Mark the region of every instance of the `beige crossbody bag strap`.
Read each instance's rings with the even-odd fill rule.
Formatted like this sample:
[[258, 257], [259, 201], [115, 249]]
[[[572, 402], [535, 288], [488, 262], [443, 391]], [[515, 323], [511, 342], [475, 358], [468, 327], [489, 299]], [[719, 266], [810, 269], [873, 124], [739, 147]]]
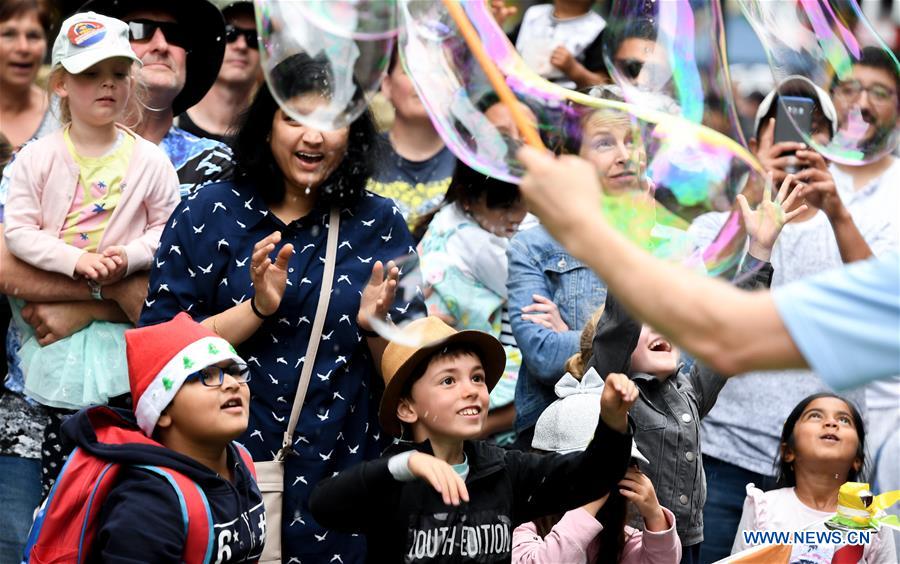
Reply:
[[292, 450], [293, 435], [299, 420], [300, 413], [307, 392], [329, 305], [334, 275], [339, 232], [340, 214], [339, 209], [333, 208], [330, 213], [324, 272], [316, 312], [296, 394], [289, 421], [283, 440], [282, 447], [276, 460], [284, 460], [285, 455]]

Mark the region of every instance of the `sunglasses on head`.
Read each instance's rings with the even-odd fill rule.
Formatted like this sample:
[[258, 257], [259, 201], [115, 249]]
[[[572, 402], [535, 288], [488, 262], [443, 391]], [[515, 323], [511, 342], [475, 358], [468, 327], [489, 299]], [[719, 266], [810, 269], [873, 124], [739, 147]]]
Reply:
[[227, 43], [231, 43], [236, 42], [239, 36], [243, 36], [246, 44], [248, 48], [258, 50], [258, 38], [255, 29], [249, 29], [237, 28], [231, 24], [227, 24], [225, 36]]
[[149, 20], [134, 20], [128, 22], [129, 30], [129, 37], [131, 41], [139, 42], [143, 42], [151, 40], [157, 29], [161, 30], [165, 38], [167, 43], [189, 50], [191, 44], [188, 35], [184, 29], [180, 24], [173, 22], [161, 22]]

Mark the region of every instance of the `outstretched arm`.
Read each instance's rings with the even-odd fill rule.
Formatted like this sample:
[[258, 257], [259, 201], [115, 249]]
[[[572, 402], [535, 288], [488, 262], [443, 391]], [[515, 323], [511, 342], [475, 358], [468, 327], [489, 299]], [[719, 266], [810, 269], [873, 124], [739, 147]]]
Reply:
[[[721, 374], [730, 375], [741, 372], [779, 367], [802, 368], [807, 364], [788, 332], [777, 311], [771, 294], [762, 292], [743, 292], [722, 281], [703, 277], [676, 265], [661, 262], [632, 244], [603, 220], [598, 208], [600, 189], [593, 165], [576, 157], [557, 158], [524, 146], [518, 156], [528, 169], [528, 175], [522, 180], [521, 189], [532, 211], [540, 217], [544, 226], [574, 255], [594, 269], [628, 310], [704, 361]], [[602, 255], [595, 252], [598, 247], [603, 249]], [[563, 194], [559, 187], [567, 187]]]

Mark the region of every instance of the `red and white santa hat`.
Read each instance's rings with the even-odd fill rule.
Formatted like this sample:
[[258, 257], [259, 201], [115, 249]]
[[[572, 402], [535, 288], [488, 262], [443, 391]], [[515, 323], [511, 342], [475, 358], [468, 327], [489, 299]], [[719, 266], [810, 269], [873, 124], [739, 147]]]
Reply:
[[126, 331], [125, 336], [130, 385], [137, 424], [147, 436], [151, 436], [162, 411], [169, 405], [188, 376], [208, 366], [230, 359], [239, 363], [244, 363], [231, 344], [206, 327], [196, 322], [186, 313], [179, 313], [175, 318], [167, 322]]

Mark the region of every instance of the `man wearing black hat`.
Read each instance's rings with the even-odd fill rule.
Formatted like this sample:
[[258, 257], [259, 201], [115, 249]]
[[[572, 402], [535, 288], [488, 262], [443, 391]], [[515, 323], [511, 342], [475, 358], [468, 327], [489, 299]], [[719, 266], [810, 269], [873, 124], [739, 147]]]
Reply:
[[[177, 172], [183, 197], [209, 183], [228, 180], [232, 177], [234, 167], [230, 148], [215, 140], [199, 138], [173, 126], [173, 117], [199, 101], [214, 82], [223, 56], [225, 41], [225, 25], [219, 10], [206, 0], [91, 0], [81, 8], [123, 19], [129, 22], [132, 48], [142, 60], [141, 78], [149, 90], [146, 110], [136, 133], [159, 144], [170, 158]], [[17, 295], [29, 303], [24, 314], [27, 322], [33, 325], [42, 337], [52, 342], [68, 336], [96, 319], [120, 318], [123, 313], [133, 320], [137, 319], [147, 292], [147, 274], [130, 276], [115, 284], [104, 286], [101, 291], [92, 291], [84, 281], [38, 270], [12, 256], [5, 248], [0, 227], [0, 292]], [[20, 362], [14, 349], [8, 352], [9, 367], [18, 367]], [[194, 24], [189, 31], [184, 27], [188, 21]], [[10, 342], [19, 342], [13, 334]]]
[[132, 48], [142, 61], [141, 77], [148, 90], [147, 103], [141, 123], [135, 130], [139, 135], [158, 144], [168, 154], [178, 174], [182, 198], [207, 184], [232, 178], [234, 165], [230, 148], [218, 141], [195, 136], [174, 125], [174, 118], [203, 98], [215, 81], [225, 50], [225, 23], [217, 7], [206, 0], [88, 0], [79, 11], [90, 10], [124, 20], [129, 24]]

